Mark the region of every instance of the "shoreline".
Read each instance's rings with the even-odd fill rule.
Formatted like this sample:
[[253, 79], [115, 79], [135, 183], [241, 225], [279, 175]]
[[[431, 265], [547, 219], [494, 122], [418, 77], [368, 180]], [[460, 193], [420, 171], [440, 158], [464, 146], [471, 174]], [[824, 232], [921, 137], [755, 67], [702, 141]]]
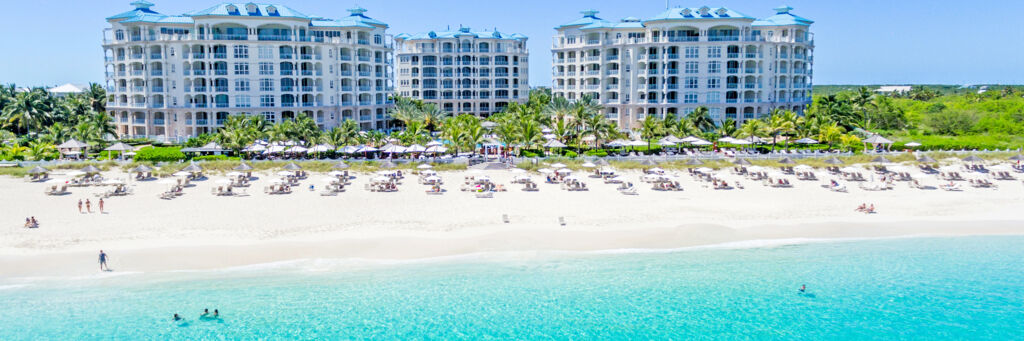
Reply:
[[[1024, 235], [1024, 221], [899, 221], [868, 223], [816, 223], [787, 226], [770, 225], [741, 229], [734, 229], [722, 226], [697, 225], [639, 231], [627, 230], [594, 232], [525, 230], [456, 237], [389, 236], [319, 240], [288, 240], [230, 245], [213, 245], [137, 248], [111, 250], [113, 274], [167, 272], [219, 271], [276, 264], [299, 263], [306, 261], [349, 262], [377, 264], [432, 262], [511, 254], [522, 260], [524, 255], [588, 255], [638, 253], [668, 253], [705, 249], [748, 249], [809, 244], [881, 239]], [[0, 255], [0, 267], [8, 279], [40, 277], [54, 278], [87, 276], [102, 273], [95, 269], [95, 253], [85, 251], [65, 251], [28, 255]], [[542, 231], [547, 238], [536, 238]]]

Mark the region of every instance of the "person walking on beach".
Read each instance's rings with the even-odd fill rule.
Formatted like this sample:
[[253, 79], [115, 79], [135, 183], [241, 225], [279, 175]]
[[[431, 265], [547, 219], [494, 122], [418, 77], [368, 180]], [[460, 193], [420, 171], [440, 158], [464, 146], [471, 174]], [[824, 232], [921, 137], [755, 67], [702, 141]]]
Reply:
[[84, 212], [82, 210], [83, 206], [83, 203], [81, 199], [78, 202], [78, 209], [80, 214]]
[[100, 198], [98, 202], [98, 205], [99, 211], [101, 214], [104, 213], [104, 202], [103, 198]]
[[92, 213], [91, 208], [91, 203], [89, 199], [86, 199], [85, 203], [87, 212], [90, 213]]
[[103, 250], [100, 250], [99, 255], [100, 270], [103, 271], [110, 271], [108, 266], [107, 265], [108, 256], [104, 252]]

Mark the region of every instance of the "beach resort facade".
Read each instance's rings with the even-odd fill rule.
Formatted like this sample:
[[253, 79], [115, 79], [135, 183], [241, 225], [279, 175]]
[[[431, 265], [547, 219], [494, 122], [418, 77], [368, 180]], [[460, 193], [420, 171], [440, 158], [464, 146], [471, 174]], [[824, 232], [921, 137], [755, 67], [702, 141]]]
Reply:
[[603, 106], [605, 115], [625, 129], [637, 128], [646, 115], [687, 114], [699, 106], [708, 106], [712, 119], [719, 122], [731, 118], [738, 122], [765, 116], [775, 107], [801, 112], [811, 102], [812, 72], [814, 40], [809, 26], [814, 22], [791, 13], [791, 7], [777, 7], [773, 16], [757, 19], [724, 7], [705, 7], [695, 8], [671, 8], [649, 19], [627, 18], [614, 22], [599, 18], [596, 11], [584, 11], [582, 18], [557, 27], [552, 46], [553, 95], [573, 100], [589, 95]]
[[388, 124], [387, 105], [393, 89], [392, 40], [386, 32], [388, 25], [367, 16], [364, 8], [349, 9], [350, 15], [339, 20], [309, 16], [283, 5], [244, 3], [226, 3], [181, 15], [165, 15], [152, 10], [154, 4], [141, 0], [132, 3], [132, 10], [106, 18], [110, 25], [104, 32], [104, 42], [108, 111], [114, 118], [119, 135], [152, 138], [158, 140], [176, 140], [215, 131], [230, 114], [263, 115], [269, 122], [279, 122], [303, 115], [311, 116], [322, 129], [328, 129], [345, 120], [356, 120], [362, 129], [386, 129]]
[[501, 111], [511, 102], [525, 102], [529, 94], [528, 75], [528, 50], [526, 46], [527, 37], [520, 34], [509, 34], [496, 31], [476, 31], [463, 27], [456, 30], [436, 31], [414, 34], [399, 34], [394, 37], [397, 61], [397, 78], [396, 93], [401, 96], [417, 99], [436, 104], [442, 111], [454, 114], [472, 114], [482, 117]]

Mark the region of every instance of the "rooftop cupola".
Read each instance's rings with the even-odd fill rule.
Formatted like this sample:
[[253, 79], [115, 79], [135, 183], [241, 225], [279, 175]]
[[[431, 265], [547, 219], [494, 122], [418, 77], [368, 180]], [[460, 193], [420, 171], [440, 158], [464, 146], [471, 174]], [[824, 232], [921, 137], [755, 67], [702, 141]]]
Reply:
[[138, 0], [131, 3], [129, 4], [137, 9], [148, 9], [153, 6], [154, 6], [154, 4], [144, 0]]
[[788, 14], [793, 8], [789, 6], [784, 5], [779, 7], [774, 8], [777, 14]]
[[460, 27], [459, 30], [459, 32], [465, 33], [469, 33], [470, 32], [470, 28], [468, 27]]
[[356, 7], [351, 9], [348, 9], [348, 12], [350, 12], [350, 16], [366, 16], [363, 14], [367, 12], [368, 11], [364, 8], [360, 7]]
[[593, 18], [597, 19], [596, 15], [600, 12], [596, 10], [585, 10], [580, 12], [583, 16], [585, 18]]

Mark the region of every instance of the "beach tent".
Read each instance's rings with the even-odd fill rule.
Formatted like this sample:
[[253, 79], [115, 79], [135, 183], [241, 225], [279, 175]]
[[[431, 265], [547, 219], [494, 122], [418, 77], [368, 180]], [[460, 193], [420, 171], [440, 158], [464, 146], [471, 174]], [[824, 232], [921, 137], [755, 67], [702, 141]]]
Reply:
[[57, 146], [58, 150], [65, 155], [78, 155], [80, 154], [89, 147], [88, 144], [78, 141], [74, 139], [71, 139]]

